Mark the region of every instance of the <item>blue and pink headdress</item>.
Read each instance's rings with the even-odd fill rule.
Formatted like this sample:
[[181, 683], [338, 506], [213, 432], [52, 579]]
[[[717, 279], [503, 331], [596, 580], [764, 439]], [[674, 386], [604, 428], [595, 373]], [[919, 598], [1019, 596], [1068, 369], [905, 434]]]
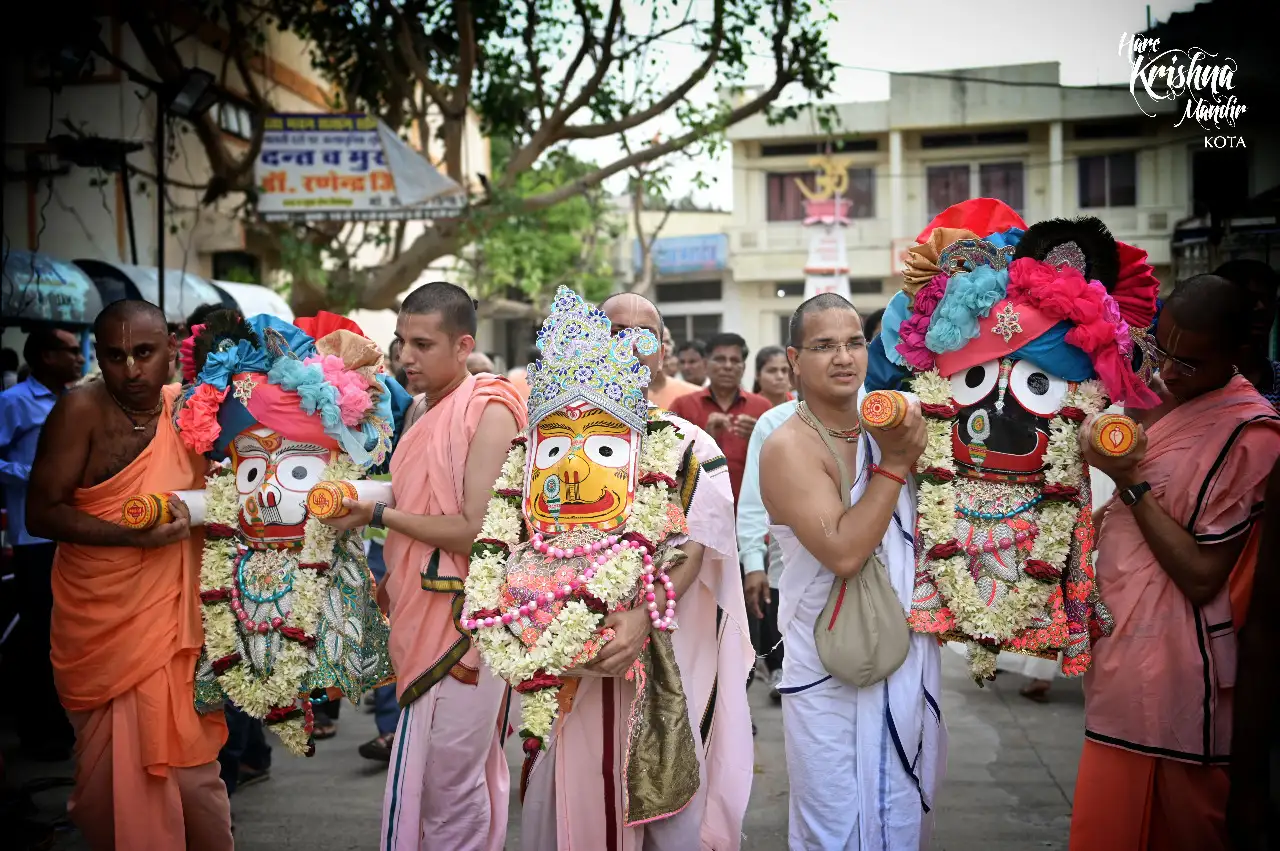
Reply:
[[946, 209], [916, 237], [917, 244], [905, 253], [904, 286], [886, 308], [880, 336], [870, 349], [869, 389], [897, 388], [911, 374], [936, 369], [945, 378], [975, 365], [1002, 358], [1029, 359], [1069, 382], [1099, 378], [1112, 401], [1139, 408], [1154, 406], [1159, 400], [1146, 384], [1150, 366], [1146, 332], [1154, 322], [1158, 284], [1143, 250], [1117, 242], [1098, 219], [1051, 220], [1028, 227], [1017, 213], [997, 199], [973, 199]]
[[186, 387], [174, 420], [186, 445], [217, 460], [225, 458], [235, 437], [253, 426], [266, 426], [296, 441], [312, 443], [345, 453], [352, 461], [368, 469], [383, 465], [392, 447], [397, 409], [409, 398], [385, 372], [379, 347], [352, 321], [326, 312], [291, 323], [265, 313], [244, 320], [231, 311], [212, 314], [206, 325], [196, 327], [180, 353]]

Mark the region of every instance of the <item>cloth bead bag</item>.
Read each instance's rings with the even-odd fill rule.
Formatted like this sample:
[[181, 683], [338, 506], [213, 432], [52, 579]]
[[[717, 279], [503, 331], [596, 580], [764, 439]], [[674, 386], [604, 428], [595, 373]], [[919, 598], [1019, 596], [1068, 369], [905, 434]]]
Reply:
[[[864, 688], [886, 679], [903, 664], [909, 651], [910, 633], [903, 608], [880, 559], [873, 551], [857, 574], [847, 580], [837, 577], [814, 629], [816, 648], [824, 668], [839, 681], [859, 688]], [[838, 465], [842, 504], [846, 510], [851, 507], [852, 477], [832, 438], [823, 427], [816, 430]], [[865, 456], [870, 459], [869, 444]]]

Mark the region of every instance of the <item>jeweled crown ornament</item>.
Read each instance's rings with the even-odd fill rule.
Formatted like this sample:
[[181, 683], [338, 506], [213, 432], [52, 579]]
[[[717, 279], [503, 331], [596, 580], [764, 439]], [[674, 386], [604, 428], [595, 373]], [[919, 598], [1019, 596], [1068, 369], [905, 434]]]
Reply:
[[611, 337], [611, 322], [603, 312], [591, 306], [572, 290], [563, 286], [558, 289], [551, 313], [538, 334], [537, 346], [543, 357], [528, 367], [527, 378], [530, 389], [528, 408], [531, 426], [574, 399], [590, 402], [636, 430], [644, 430], [648, 414], [645, 391], [650, 379], [649, 370], [638, 360], [637, 353], [648, 356], [657, 352], [659, 344], [653, 333], [644, 329], [628, 329]]

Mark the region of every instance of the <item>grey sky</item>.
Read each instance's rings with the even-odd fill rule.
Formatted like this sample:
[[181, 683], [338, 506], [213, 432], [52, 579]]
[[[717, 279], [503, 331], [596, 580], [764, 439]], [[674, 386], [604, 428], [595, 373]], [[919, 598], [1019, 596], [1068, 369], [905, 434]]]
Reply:
[[[840, 69], [832, 102], [887, 99], [889, 89], [887, 72], [924, 71], [1052, 61], [1061, 62], [1061, 81], [1066, 85], [1129, 83], [1130, 67], [1118, 50], [1122, 34], [1145, 29], [1148, 5], [1152, 21], [1166, 20], [1172, 12], [1190, 9], [1195, 1], [1143, 3], [1132, 0], [1034, 0], [994, 7], [934, 0], [833, 0], [832, 7], [839, 20], [829, 28], [831, 53], [841, 64], [878, 71]], [[699, 200], [727, 208], [732, 204], [731, 157], [725, 147], [705, 174], [716, 183], [711, 189], [694, 193]], [[657, 51], [673, 86], [685, 78], [701, 57], [693, 48], [666, 42]], [[575, 144], [574, 151], [603, 164], [614, 160], [622, 150], [614, 139]], [[697, 168], [679, 157], [672, 164], [673, 187], [682, 195]], [[641, 127], [632, 138], [638, 140], [677, 130], [679, 125], [670, 118]], [[628, 17], [639, 21], [648, 5], [642, 0], [630, 0]], [[691, 98], [702, 103], [715, 96], [711, 85], [697, 88]], [[767, 82], [766, 59], [753, 82]], [[608, 184], [615, 192], [625, 186], [625, 177]], [[687, 43], [691, 38], [683, 33], [676, 38]]]

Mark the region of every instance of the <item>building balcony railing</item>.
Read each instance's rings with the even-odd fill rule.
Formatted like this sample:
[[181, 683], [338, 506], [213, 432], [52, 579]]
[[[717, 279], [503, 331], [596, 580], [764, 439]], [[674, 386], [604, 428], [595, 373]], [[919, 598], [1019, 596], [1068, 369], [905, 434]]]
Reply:
[[[730, 241], [730, 251], [738, 254], [791, 252], [808, 252], [810, 233], [800, 222], [765, 222], [726, 228]], [[889, 246], [889, 223], [887, 219], [854, 219], [846, 227], [846, 242], [851, 247]]]

